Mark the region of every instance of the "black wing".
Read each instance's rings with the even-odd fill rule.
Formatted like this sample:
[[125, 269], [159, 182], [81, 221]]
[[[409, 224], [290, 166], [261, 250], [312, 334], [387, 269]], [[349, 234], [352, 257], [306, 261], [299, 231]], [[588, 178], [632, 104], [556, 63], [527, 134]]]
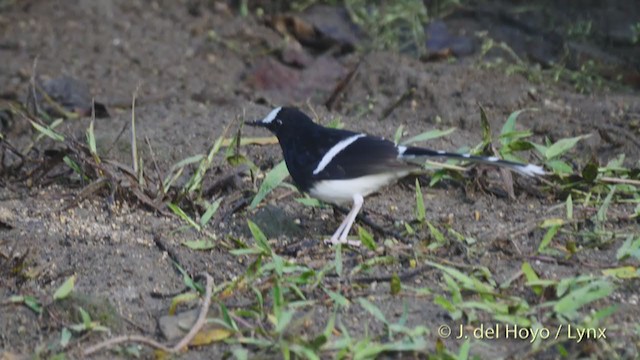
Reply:
[[334, 156], [328, 164], [320, 171], [314, 175], [314, 179], [318, 180], [331, 179], [350, 179], [370, 175], [410, 169], [414, 169], [416, 166], [409, 165], [398, 159], [398, 150], [393, 142], [378, 137], [368, 136], [364, 136], [357, 139]]
[[339, 142], [362, 133], [344, 130], [327, 128], [320, 126], [306, 129], [304, 136], [291, 136], [280, 140], [285, 160], [290, 173], [294, 181], [300, 190], [307, 191], [312, 187], [314, 181], [330, 179], [350, 179], [373, 174], [406, 169], [414, 169], [416, 166], [410, 166], [398, 159], [398, 150], [392, 142], [378, 137], [364, 136], [359, 138], [334, 156], [330, 162], [320, 171], [314, 173], [324, 156]]

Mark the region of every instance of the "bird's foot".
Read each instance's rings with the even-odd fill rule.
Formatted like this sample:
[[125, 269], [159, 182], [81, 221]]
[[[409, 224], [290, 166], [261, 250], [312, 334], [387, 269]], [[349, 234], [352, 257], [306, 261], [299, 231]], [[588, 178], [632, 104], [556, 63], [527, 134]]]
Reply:
[[330, 238], [332, 239], [327, 239], [323, 242], [327, 245], [336, 245], [341, 244], [348, 245], [354, 247], [359, 247], [362, 243], [358, 240], [338, 239]]

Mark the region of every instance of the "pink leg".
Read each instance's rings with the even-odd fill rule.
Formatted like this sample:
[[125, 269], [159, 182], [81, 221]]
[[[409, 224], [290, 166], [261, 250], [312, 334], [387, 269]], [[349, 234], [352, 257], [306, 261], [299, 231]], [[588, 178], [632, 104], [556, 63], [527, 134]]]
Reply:
[[346, 217], [333, 235], [330, 240], [324, 242], [334, 245], [337, 244], [347, 244], [353, 246], [359, 246], [361, 242], [357, 240], [353, 241], [348, 240], [347, 237], [354, 222], [362, 206], [364, 201], [363, 196], [359, 194], [355, 194], [353, 197], [353, 204], [352, 208]]

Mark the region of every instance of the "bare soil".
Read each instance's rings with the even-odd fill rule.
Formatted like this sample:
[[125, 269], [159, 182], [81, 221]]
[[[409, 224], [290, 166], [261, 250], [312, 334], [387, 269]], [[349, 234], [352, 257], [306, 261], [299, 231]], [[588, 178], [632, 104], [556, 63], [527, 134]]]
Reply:
[[[117, 136], [130, 122], [131, 95], [137, 90], [136, 123], [139, 147], [148, 169], [158, 168], [162, 177], [175, 162], [206, 151], [228, 126], [232, 137], [243, 119], [260, 119], [275, 105], [286, 104], [287, 90], [260, 87], [249, 80], [257, 66], [274, 57], [266, 50], [282, 47], [283, 38], [256, 17], [241, 17], [223, 5], [200, 4], [195, 12], [190, 1], [72, 1], [0, 2], [0, 93], [26, 94], [35, 59], [37, 75], [52, 78], [67, 75], [88, 83], [96, 100], [108, 105], [111, 116], [94, 122], [99, 151], [122, 163], [130, 163], [129, 131]], [[206, 251], [193, 251], [180, 243], [201, 237], [175, 216], [164, 216], [138, 203], [92, 195], [71, 206], [86, 184], [60, 176], [34, 186], [7, 178], [0, 190], [0, 253], [5, 264], [23, 264], [0, 277], [0, 351], [28, 356], [57, 346], [63, 327], [78, 322], [76, 307], [89, 308], [114, 335], [137, 333], [160, 339], [158, 319], [167, 314], [172, 295], [184, 291], [184, 283], [167, 252], [157, 247], [157, 239], [168, 246], [189, 274], [210, 273], [219, 285], [245, 273], [249, 260], [231, 255], [225, 246]], [[346, 128], [361, 130], [390, 138], [401, 124], [409, 137], [430, 129], [458, 128], [452, 135], [434, 140], [427, 146], [453, 151], [478, 145], [482, 133], [478, 104], [484, 107], [495, 135], [509, 114], [519, 109], [537, 108], [518, 117], [518, 129], [532, 129], [535, 141], [591, 134], [571, 152], [571, 162], [578, 172], [593, 156], [601, 165], [623, 153], [628, 167], [638, 166], [640, 97], [636, 91], [596, 89], [591, 94], [579, 94], [569, 84], [532, 81], [522, 74], [507, 74], [503, 67], [481, 66], [482, 61], [473, 56], [450, 61], [421, 61], [409, 55], [375, 50], [366, 56], [332, 112], [322, 106], [336, 83], [359, 61], [356, 53], [325, 60], [318, 75], [301, 75], [305, 98], [290, 100], [325, 124], [339, 115]], [[622, 266], [615, 257], [622, 240], [616, 239], [605, 248], [583, 248], [565, 262], [533, 256], [546, 230], [534, 226], [544, 219], [564, 216], [563, 199], [536, 180], [516, 177], [515, 200], [505, 195], [497, 172], [475, 172], [480, 179], [461, 183], [445, 181], [430, 189], [423, 180], [428, 221], [477, 240], [472, 244], [450, 243], [431, 252], [435, 257], [466, 266], [486, 266], [499, 284], [508, 281], [527, 260], [544, 280], [584, 274], [601, 275], [601, 269]], [[268, 228], [269, 216], [284, 217], [291, 234], [274, 229], [264, 230], [285, 258], [319, 268], [334, 260], [335, 251], [321, 242], [341, 221], [329, 208], [313, 209], [296, 202], [288, 189], [277, 189], [257, 211], [237, 208], [238, 202], [251, 196], [261, 182], [242, 172], [214, 196], [224, 196], [220, 210], [206, 230], [222, 239], [238, 238], [253, 242], [245, 221], [249, 218]], [[623, 358], [638, 357], [638, 279], [629, 279], [598, 306], [617, 305], [617, 310], [604, 324], [612, 328], [606, 344]], [[402, 231], [401, 222], [415, 219], [414, 177], [365, 200], [365, 213], [382, 228]], [[427, 342], [435, 349], [439, 324], [459, 325], [430, 297], [404, 296], [409, 312], [408, 326], [424, 325], [432, 330]], [[341, 284], [346, 297], [368, 296], [392, 320], [403, 312], [397, 297], [389, 294], [389, 282], [380, 280], [356, 286]], [[426, 229], [405, 244], [383, 248], [396, 262], [375, 267], [365, 276], [380, 277], [408, 271], [413, 247], [424, 248], [430, 237]], [[484, 358], [517, 358], [531, 349], [526, 341], [474, 341], [471, 353]], [[341, 320], [355, 337], [384, 335], [382, 325], [355, 304], [340, 313]], [[278, 145], [242, 146], [243, 154], [265, 170], [282, 159]], [[32, 140], [35, 132], [23, 118], [4, 124], [3, 132], [14, 146], [21, 148]], [[637, 220], [623, 220], [633, 212], [633, 205], [612, 204], [609, 229], [640, 232]], [[437, 294], [446, 288], [439, 272], [428, 269], [405, 280], [406, 285], [431, 288]], [[322, 292], [314, 292], [318, 302], [302, 332], [322, 329], [331, 310]], [[180, 355], [180, 359], [221, 358], [231, 347], [222, 342], [192, 349]], [[39, 316], [26, 307], [5, 302], [11, 295], [32, 295], [48, 306], [47, 316]], [[77, 274], [75, 296], [64, 305], [52, 303], [51, 295], [71, 274]], [[107, 336], [94, 333], [72, 340], [66, 351], [69, 358], [80, 358], [82, 350]], [[65, 121], [58, 131], [83, 141], [91, 117]], [[345, 268], [351, 269], [377, 254], [365, 249], [345, 249]], [[208, 176], [207, 185], [235, 171], [219, 154]], [[598, 342], [564, 344], [572, 354], [598, 357]], [[535, 296], [520, 278], [517, 293], [535, 301]], [[240, 308], [247, 300], [240, 297], [226, 301], [227, 308]], [[288, 244], [304, 242], [302, 253], [287, 253]], [[56, 148], [52, 140], [44, 139], [36, 146], [40, 149]], [[243, 129], [245, 136], [267, 136], [257, 129]], [[327, 84], [314, 83], [327, 74], [336, 77]], [[451, 338], [444, 345], [456, 350], [461, 343]], [[552, 349], [538, 355], [553, 359], [559, 355]], [[412, 87], [413, 95], [393, 106]], [[113, 358], [115, 353], [104, 352], [96, 357]], [[571, 239], [559, 237], [559, 249]], [[380, 244], [385, 238], [371, 229]], [[277, 354], [255, 354], [256, 357], [281, 356]], [[154, 356], [145, 350], [142, 357]]]

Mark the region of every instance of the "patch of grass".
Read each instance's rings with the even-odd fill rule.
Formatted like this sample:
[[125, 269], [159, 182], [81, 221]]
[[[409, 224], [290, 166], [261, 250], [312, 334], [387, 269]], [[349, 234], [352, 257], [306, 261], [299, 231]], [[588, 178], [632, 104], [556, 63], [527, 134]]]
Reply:
[[[607, 73], [606, 67], [591, 59], [585, 61], [574, 67], [569, 68], [566, 64], [571, 55], [567, 50], [560, 60], [543, 69], [539, 64], [532, 64], [523, 60], [507, 43], [496, 41], [488, 36], [488, 32], [479, 32], [475, 34], [482, 39], [482, 44], [479, 58], [479, 67], [503, 69], [507, 75], [518, 74], [526, 77], [532, 83], [557, 82], [565, 82], [571, 84], [578, 93], [590, 93], [608, 88], [624, 88], [620, 77], [612, 80], [607, 79], [602, 75]], [[585, 31], [590, 31], [588, 21], [573, 29], [575, 37], [585, 37]], [[492, 60], [486, 60], [490, 53]]]
[[[255, 244], [252, 248], [239, 249], [232, 252], [238, 256], [254, 258], [242, 277], [227, 285], [222, 292], [227, 297], [236, 292], [244, 293], [246, 289], [254, 294], [252, 305], [235, 310], [226, 309], [226, 314], [216, 320], [239, 334], [238, 338], [225, 340], [234, 346], [234, 354], [258, 353], [285, 358], [296, 357], [316, 359], [332, 355], [341, 358], [370, 358], [384, 354], [408, 352], [425, 352], [427, 347], [426, 336], [430, 331], [424, 326], [407, 327], [408, 311], [405, 304], [400, 318], [396, 321], [390, 321], [385, 313], [371, 301], [363, 297], [350, 301], [341, 293], [327, 288], [326, 275], [332, 271], [343, 276], [342, 247], [336, 246], [334, 262], [328, 262], [322, 269], [314, 270], [303, 264], [297, 264], [274, 253], [262, 231], [254, 223], [248, 222]], [[340, 319], [341, 309], [357, 305], [371, 316], [371, 321], [380, 322], [386, 331], [382, 337], [370, 335], [353, 337]], [[316, 307], [328, 301], [333, 304], [334, 312], [329, 315], [324, 326], [316, 326], [314, 330], [303, 330], [304, 325], [313, 314]], [[349, 276], [390, 261], [389, 257], [371, 258], [358, 269], [354, 268]], [[315, 292], [320, 289], [328, 296], [328, 300], [320, 300]]]
[[371, 40], [371, 48], [379, 50], [383, 49], [401, 52], [411, 52], [420, 55], [424, 54], [426, 50], [426, 36], [424, 30], [424, 26], [428, 20], [427, 10], [421, 0], [409, 0], [397, 2], [382, 2], [367, 0], [345, 0], [344, 5], [349, 12], [353, 21], [361, 27], [369, 36]]

